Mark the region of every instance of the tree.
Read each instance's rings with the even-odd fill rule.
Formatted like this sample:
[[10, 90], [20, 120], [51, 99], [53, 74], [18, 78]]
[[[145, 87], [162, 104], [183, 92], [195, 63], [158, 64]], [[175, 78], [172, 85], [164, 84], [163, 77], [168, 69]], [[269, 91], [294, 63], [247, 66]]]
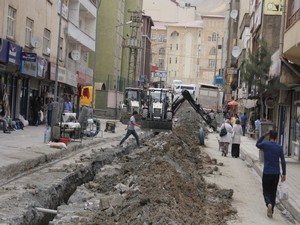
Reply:
[[[256, 97], [258, 97], [260, 101], [261, 106], [263, 105], [264, 96], [268, 96], [268, 94], [274, 92], [274, 87], [268, 82], [269, 78], [269, 70], [272, 63], [271, 58], [271, 52], [268, 47], [267, 42], [263, 40], [258, 41], [259, 47], [253, 54], [249, 49], [248, 52], [248, 58], [243, 59], [243, 65], [241, 71], [241, 80], [247, 84], [249, 88], [254, 88], [256, 91]], [[264, 108], [260, 106], [260, 117], [263, 118]]]

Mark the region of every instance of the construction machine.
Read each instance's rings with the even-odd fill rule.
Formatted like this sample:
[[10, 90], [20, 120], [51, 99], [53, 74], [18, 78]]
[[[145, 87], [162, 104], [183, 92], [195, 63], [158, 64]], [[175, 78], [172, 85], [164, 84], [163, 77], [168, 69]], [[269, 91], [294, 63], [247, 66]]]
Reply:
[[137, 87], [129, 87], [125, 88], [124, 102], [122, 105], [121, 113], [120, 117], [120, 121], [125, 124], [127, 123], [130, 117], [134, 111], [137, 111], [140, 115], [142, 112], [142, 108], [145, 101], [146, 95], [145, 91], [146, 92], [143, 88]]
[[172, 120], [174, 116], [186, 99], [193, 108], [202, 118], [206, 123], [208, 125], [216, 131], [216, 127], [212, 124], [214, 124], [211, 118], [207, 112], [198, 104], [197, 105], [195, 101], [188, 90], [183, 90], [180, 96], [176, 98], [173, 102], [171, 102], [172, 96], [172, 92], [170, 98], [168, 95], [168, 90], [160, 89], [159, 90], [155, 89], [156, 90], [149, 90], [148, 97], [147, 106], [143, 108], [142, 121], [142, 127], [145, 128], [151, 129], [157, 132], [164, 130], [172, 130]]
[[156, 130], [171, 130], [172, 128], [172, 119], [173, 115], [171, 107], [171, 100], [172, 98], [169, 89], [157, 88], [149, 88], [147, 91], [147, 101], [143, 108], [142, 117], [142, 127], [151, 129]]

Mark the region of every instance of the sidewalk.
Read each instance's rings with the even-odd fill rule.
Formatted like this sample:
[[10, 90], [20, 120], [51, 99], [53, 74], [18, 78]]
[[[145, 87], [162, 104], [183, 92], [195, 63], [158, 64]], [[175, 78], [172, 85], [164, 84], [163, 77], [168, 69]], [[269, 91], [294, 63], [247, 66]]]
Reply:
[[44, 133], [46, 126], [44, 125], [24, 127], [24, 130], [13, 131], [9, 134], [1, 132], [0, 137], [0, 183], [4, 183], [11, 178], [27, 171], [30, 169], [42, 164], [58, 159], [74, 151], [81, 149], [90, 145], [94, 145], [103, 142], [104, 144], [107, 140], [120, 137], [119, 140], [126, 133], [125, 129], [126, 125], [124, 125], [117, 120], [116, 123], [115, 133], [108, 132], [104, 132], [107, 120], [103, 119], [100, 119], [101, 125], [101, 130], [103, 131], [103, 135], [101, 138], [101, 131], [96, 137], [90, 138], [84, 138], [81, 143], [76, 141], [68, 143], [67, 149], [62, 149], [52, 148], [48, 145], [44, 144]]
[[[286, 157], [286, 163], [287, 177], [286, 181], [288, 186], [288, 191], [289, 197], [287, 201], [280, 201], [285, 207], [295, 218], [300, 223], [300, 162], [290, 157]], [[245, 137], [243, 135], [241, 142], [241, 158], [245, 159], [248, 164], [253, 167], [260, 177], [262, 176], [263, 167], [263, 163], [259, 163], [259, 151], [256, 146], [256, 142], [253, 138]]]

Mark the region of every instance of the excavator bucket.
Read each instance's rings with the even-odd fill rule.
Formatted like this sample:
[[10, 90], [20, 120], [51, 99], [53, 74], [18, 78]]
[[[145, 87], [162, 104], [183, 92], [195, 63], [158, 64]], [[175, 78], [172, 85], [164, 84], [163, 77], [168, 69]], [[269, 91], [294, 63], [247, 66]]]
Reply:
[[172, 130], [172, 121], [163, 121], [147, 120], [143, 120], [141, 121], [142, 129], [149, 129], [154, 131], [155, 132], [167, 131]]

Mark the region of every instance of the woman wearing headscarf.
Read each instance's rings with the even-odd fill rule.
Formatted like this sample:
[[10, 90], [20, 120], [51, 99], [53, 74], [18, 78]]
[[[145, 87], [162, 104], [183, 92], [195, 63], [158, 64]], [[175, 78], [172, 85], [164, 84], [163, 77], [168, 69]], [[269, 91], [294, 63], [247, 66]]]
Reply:
[[234, 158], [238, 158], [240, 153], [240, 151], [241, 135], [243, 134], [243, 130], [239, 120], [238, 118], [233, 126], [232, 141], [231, 157], [232, 156]]
[[224, 156], [226, 157], [228, 153], [228, 148], [231, 141], [232, 127], [230, 124], [230, 120], [228, 119], [226, 119], [225, 123], [222, 124], [221, 129], [221, 131], [224, 126], [227, 132], [227, 134], [221, 137], [220, 138], [219, 143], [220, 141], [220, 148], [222, 152], [222, 156]]

